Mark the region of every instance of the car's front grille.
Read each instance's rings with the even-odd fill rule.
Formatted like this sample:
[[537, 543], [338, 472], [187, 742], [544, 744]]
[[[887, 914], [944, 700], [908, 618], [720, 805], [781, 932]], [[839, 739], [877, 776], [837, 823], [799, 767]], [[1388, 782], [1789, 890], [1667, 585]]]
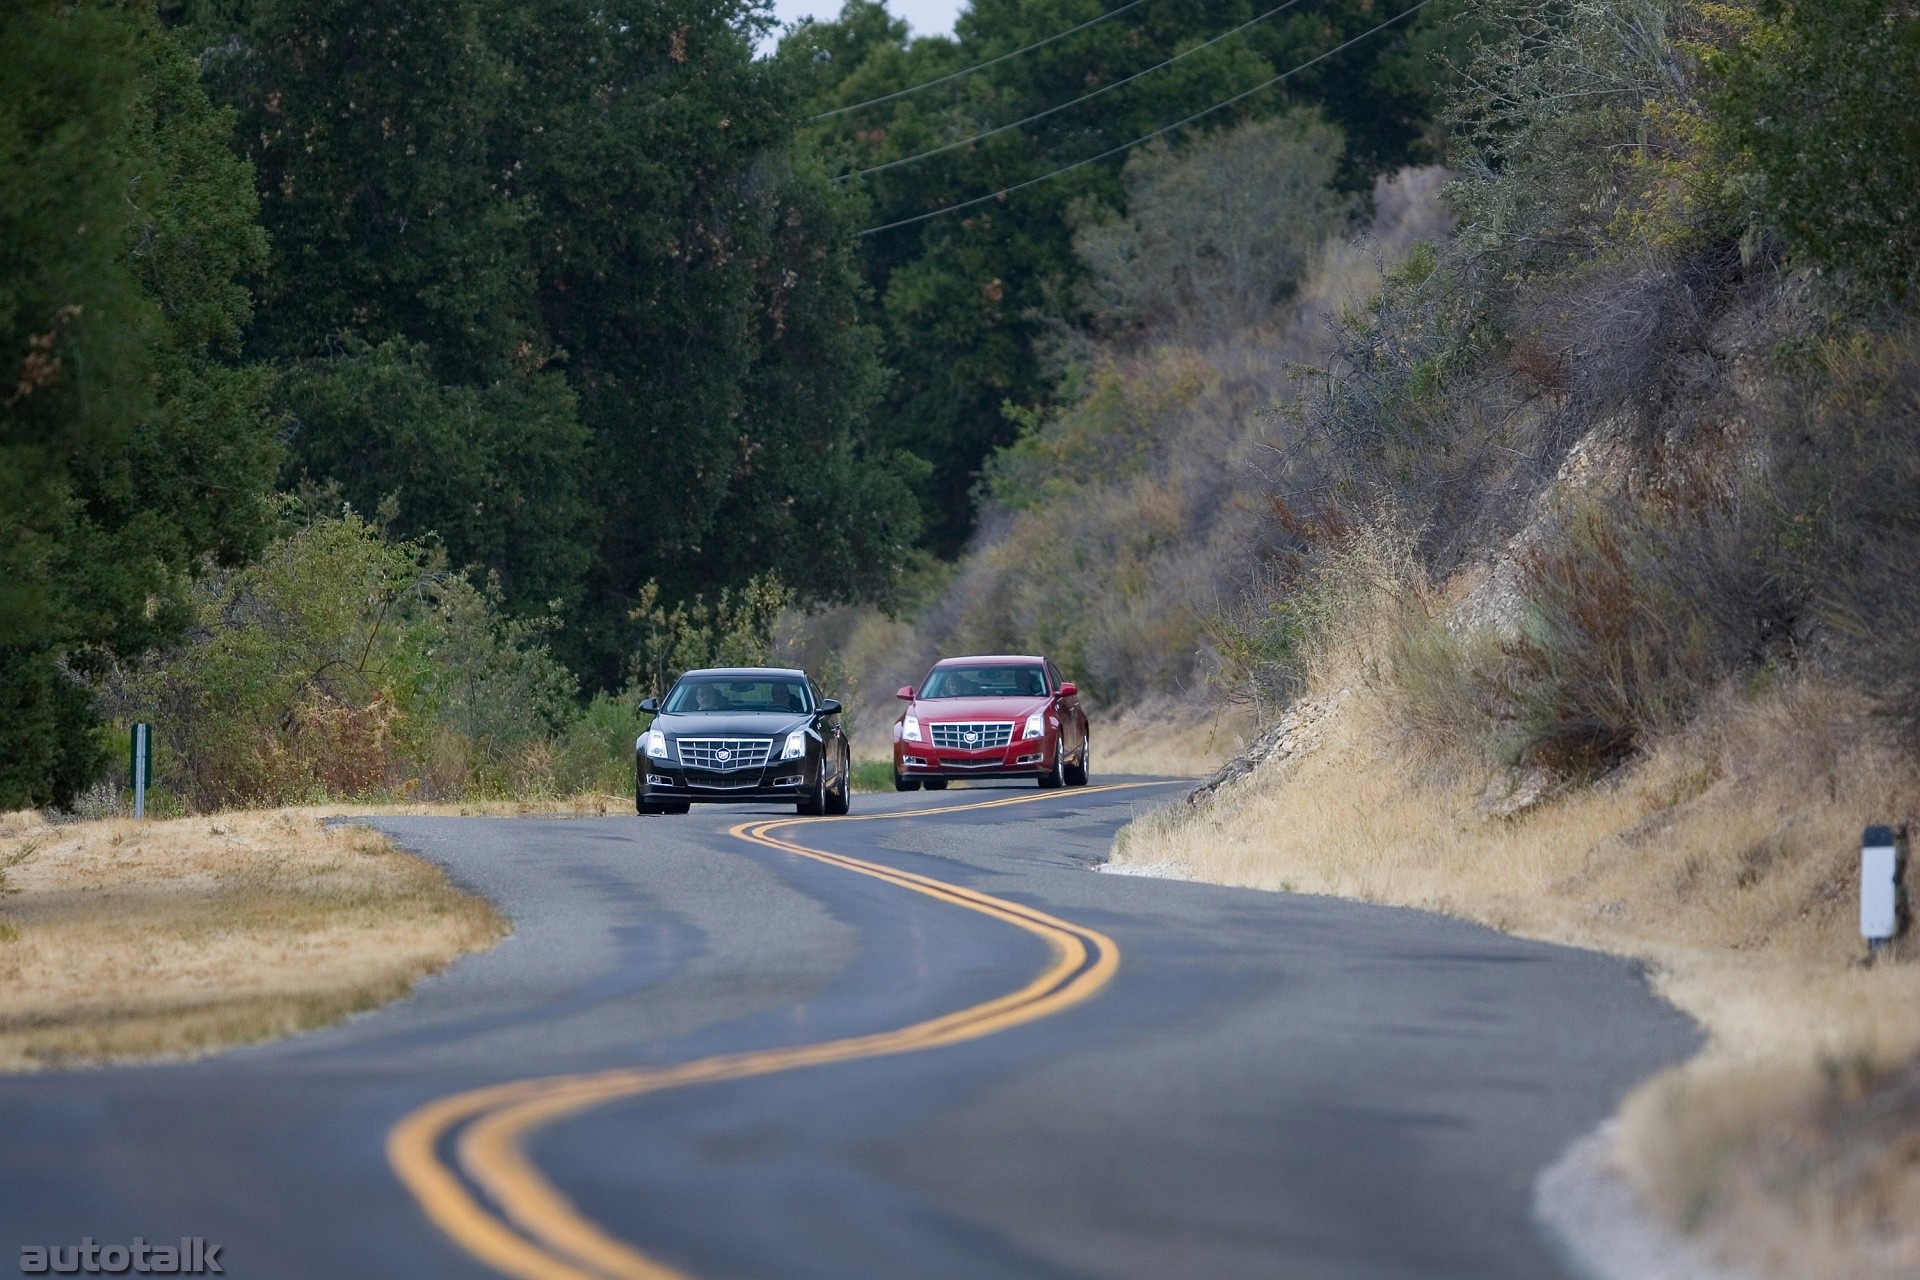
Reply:
[[683, 738], [677, 740], [680, 763], [687, 768], [716, 773], [727, 773], [764, 768], [770, 755], [773, 740], [766, 738]]
[[1013, 722], [958, 722], [936, 723], [930, 725], [933, 745], [939, 748], [981, 750], [1006, 746], [1011, 740], [1014, 728]]

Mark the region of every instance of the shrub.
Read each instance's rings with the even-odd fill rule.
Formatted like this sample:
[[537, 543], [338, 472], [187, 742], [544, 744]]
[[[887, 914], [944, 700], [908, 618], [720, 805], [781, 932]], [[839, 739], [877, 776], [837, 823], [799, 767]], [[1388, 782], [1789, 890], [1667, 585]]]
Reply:
[[1214, 614], [1208, 629], [1219, 659], [1213, 681], [1231, 699], [1272, 705], [1289, 701], [1342, 660], [1358, 659], [1364, 668], [1377, 658], [1376, 642], [1394, 629], [1405, 614], [1429, 612], [1427, 581], [1412, 538], [1391, 514], [1355, 527], [1337, 507], [1325, 507], [1305, 516], [1275, 498], [1275, 511], [1282, 523], [1308, 539], [1301, 551], [1269, 561], [1234, 603]]
[[207, 575], [194, 589], [194, 622], [183, 643], [109, 677], [105, 701], [123, 719], [148, 719], [156, 724], [156, 769], [195, 808], [369, 796], [399, 790], [444, 794], [499, 789], [519, 781], [521, 761], [572, 717], [573, 678], [545, 652], [538, 623], [501, 617], [496, 594], [446, 570], [439, 556], [423, 544], [391, 541], [350, 511], [309, 522], [271, 545], [257, 564]]
[[1920, 752], [1920, 596], [1914, 589], [1915, 567], [1920, 564], [1920, 416], [1920, 329], [1911, 326], [1894, 334], [1834, 340], [1814, 347], [1778, 448], [1781, 490], [1799, 583], [1829, 635], [1821, 656], [1872, 697], [1887, 722], [1907, 745]]
[[1344, 151], [1340, 131], [1311, 110], [1298, 109], [1279, 117], [1209, 135], [1181, 149], [1154, 143], [1134, 153], [1125, 168], [1126, 215], [1080, 206], [1074, 246], [1093, 277], [1085, 298], [1099, 324], [1125, 330], [1143, 323], [1218, 332], [1260, 321], [1301, 282], [1315, 252], [1343, 220], [1347, 207], [1332, 185]]
[[637, 712], [640, 691], [631, 686], [617, 693], [598, 692], [574, 720], [554, 739], [551, 768], [552, 786], [561, 795], [589, 792], [632, 795], [635, 783], [633, 767], [636, 736], [651, 719]]
[[793, 600], [793, 592], [770, 575], [757, 576], [736, 591], [722, 590], [711, 605], [700, 595], [667, 609], [660, 601], [659, 585], [651, 581], [641, 588], [640, 601], [628, 617], [639, 629], [639, 642], [633, 668], [634, 684], [654, 696], [663, 695], [683, 671], [708, 667], [761, 665], [767, 661], [780, 615]]
[[1779, 234], [1800, 261], [1845, 272], [1870, 295], [1906, 298], [1920, 285], [1920, 131], [1912, 123], [1913, 104], [1920, 99], [1920, 17], [1911, 4], [1889, 4], [1882, 0], [1821, 0], [1798, 3], [1766, 0], [1734, 46], [1709, 60], [1716, 82], [1710, 99], [1713, 128], [1728, 153], [1757, 228]]
[[1781, 571], [1774, 507], [1752, 478], [1714, 475], [1711, 457], [1694, 456], [1688, 473], [1653, 491], [1579, 499], [1539, 529], [1539, 537], [1517, 555], [1521, 608], [1516, 635], [1506, 643], [1499, 681], [1511, 725], [1506, 754], [1514, 761], [1567, 773], [1592, 773], [1621, 761], [1651, 733], [1679, 727], [1721, 680], [1777, 662], [1792, 662], [1804, 629], [1805, 601]]

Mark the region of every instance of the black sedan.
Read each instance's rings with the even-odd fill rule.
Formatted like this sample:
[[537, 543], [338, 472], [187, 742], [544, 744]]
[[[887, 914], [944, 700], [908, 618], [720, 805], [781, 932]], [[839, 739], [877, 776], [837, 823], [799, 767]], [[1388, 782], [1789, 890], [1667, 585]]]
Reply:
[[662, 699], [647, 698], [638, 708], [657, 717], [636, 742], [636, 801], [640, 814], [686, 813], [693, 802], [790, 801], [802, 815], [848, 813], [850, 749], [840, 723], [841, 704], [823, 697], [803, 671], [768, 667], [693, 670], [682, 675]]

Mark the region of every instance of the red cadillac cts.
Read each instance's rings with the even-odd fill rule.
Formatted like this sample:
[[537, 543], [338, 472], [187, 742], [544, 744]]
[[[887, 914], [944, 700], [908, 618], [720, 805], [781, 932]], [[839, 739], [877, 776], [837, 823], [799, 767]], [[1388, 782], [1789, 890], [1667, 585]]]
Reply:
[[949, 658], [936, 663], [918, 689], [908, 685], [896, 695], [909, 704], [893, 728], [894, 774], [896, 790], [944, 789], [951, 778], [1034, 777], [1042, 788], [1084, 785], [1088, 779], [1090, 748], [1087, 717], [1078, 704], [1075, 684], [1064, 681], [1051, 661], [1043, 657], [998, 655]]

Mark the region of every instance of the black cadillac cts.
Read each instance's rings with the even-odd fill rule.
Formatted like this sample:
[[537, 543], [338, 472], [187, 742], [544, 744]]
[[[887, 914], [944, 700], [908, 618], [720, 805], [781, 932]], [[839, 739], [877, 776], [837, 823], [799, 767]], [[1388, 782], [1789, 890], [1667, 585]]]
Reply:
[[638, 708], [657, 717], [636, 742], [636, 798], [640, 814], [686, 813], [693, 802], [790, 801], [801, 814], [845, 814], [849, 807], [849, 746], [841, 728], [839, 702], [822, 698], [806, 673], [786, 668], [701, 669], [685, 673], [661, 700], [645, 699]]

